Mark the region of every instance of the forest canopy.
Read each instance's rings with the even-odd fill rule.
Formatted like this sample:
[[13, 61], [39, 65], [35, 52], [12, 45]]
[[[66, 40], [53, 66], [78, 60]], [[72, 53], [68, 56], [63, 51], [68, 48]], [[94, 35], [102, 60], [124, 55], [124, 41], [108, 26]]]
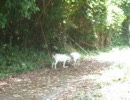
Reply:
[[128, 0], [72, 0], [36, 0], [6, 0], [4, 1], [0, 1], [0, 27], [1, 35], [0, 39], [2, 44], [12, 44], [12, 46], [16, 45], [21, 48], [34, 47], [38, 47], [38, 49], [43, 49], [41, 50], [49, 51], [47, 50], [53, 51], [53, 49], [61, 51], [59, 50], [66, 48], [66, 44], [73, 45], [75, 44], [69, 39], [71, 38], [77, 43], [84, 47], [84, 48], [97, 49], [100, 47], [105, 46], [109, 46], [113, 43], [118, 45], [123, 44], [129, 44], [129, 29], [128, 31], [130, 13], [129, 9], [130, 5]]

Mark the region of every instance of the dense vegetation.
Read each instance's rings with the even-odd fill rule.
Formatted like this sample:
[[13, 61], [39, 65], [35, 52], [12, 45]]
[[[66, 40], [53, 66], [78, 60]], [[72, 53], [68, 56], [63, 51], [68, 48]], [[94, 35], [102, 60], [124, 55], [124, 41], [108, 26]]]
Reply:
[[104, 47], [108, 46], [129, 44], [129, 40], [130, 34], [129, 36], [130, 25], [129, 27], [130, 19], [130, 8], [129, 10], [130, 5], [128, 0], [36, 0], [38, 1], [32, 0], [2, 0], [0, 3], [0, 45], [0, 71], [1, 75], [8, 73], [23, 72], [32, 70], [43, 67], [44, 65], [49, 63], [51, 54], [55, 52], [69, 52], [77, 49], [77, 44], [81, 46], [82, 48], [87, 49], [100, 49], [100, 47]]

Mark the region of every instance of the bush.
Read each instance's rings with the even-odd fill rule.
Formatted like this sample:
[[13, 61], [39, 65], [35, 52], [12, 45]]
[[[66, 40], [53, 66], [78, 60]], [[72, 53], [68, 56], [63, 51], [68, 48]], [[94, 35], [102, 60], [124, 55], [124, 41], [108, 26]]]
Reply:
[[50, 60], [48, 56], [42, 51], [42, 52], [35, 51], [34, 49], [27, 49], [21, 50], [17, 47], [12, 47], [9, 45], [3, 45], [1, 49], [0, 50], [1, 54], [0, 52], [0, 74], [1, 74], [0, 76], [4, 76], [3, 74], [7, 75], [8, 74], [20, 73], [25, 72], [32, 71], [36, 69], [43, 68], [44, 68], [46, 64], [48, 64]]

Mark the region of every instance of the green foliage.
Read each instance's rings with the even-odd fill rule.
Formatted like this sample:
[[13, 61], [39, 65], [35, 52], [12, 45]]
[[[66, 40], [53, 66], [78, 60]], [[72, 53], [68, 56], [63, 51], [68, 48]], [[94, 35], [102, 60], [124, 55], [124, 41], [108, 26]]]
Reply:
[[5, 2], [1, 1], [0, 2], [2, 5], [1, 4], [0, 16], [0, 20], [1, 18], [0, 23], [0, 28], [4, 28], [7, 23], [14, 21], [16, 22], [17, 21], [21, 18], [25, 18], [30, 19], [31, 15], [37, 12], [38, 10], [39, 12], [39, 9], [36, 4], [35, 1], [36, 0], [21, 0], [23, 1], [19, 0], [6, 0]]
[[128, 45], [128, 40], [127, 42], [126, 38], [123, 37], [122, 34], [120, 34], [114, 37], [112, 37], [112, 45], [115, 46], [122, 46], [125, 45], [123, 46]]
[[17, 47], [11, 47], [11, 46], [6, 44], [5, 46], [4, 44], [0, 50], [1, 54], [0, 55], [0, 71], [1, 75], [3, 74], [16, 73], [20, 73], [24, 72], [33, 71], [33, 70], [45, 67], [45, 63], [46, 65], [50, 62], [48, 57], [46, 56], [44, 52], [36, 52], [35, 50], [31, 49], [21, 50]]
[[14, 75], [10, 73], [6, 74], [0, 73], [0, 78], [4, 78], [12, 75]]
[[7, 0], [5, 7], [8, 9], [8, 15], [12, 17], [13, 18], [24, 17], [30, 19], [31, 15], [32, 14], [39, 10], [39, 9], [35, 3], [35, 0], [21, 0], [23, 1], [19, 0], [18, 1], [12, 0]]
[[7, 20], [5, 16], [1, 13], [0, 14], [0, 27], [3, 28], [4, 28], [7, 22]]
[[108, 14], [106, 22], [108, 30], [109, 29], [110, 29], [115, 32], [121, 32], [122, 22], [123, 22], [125, 18], [124, 11], [122, 9], [117, 6], [119, 5], [109, 4], [108, 2], [107, 6], [108, 4], [108, 10], [107, 8], [108, 12], [107, 14]]
[[122, 23], [126, 17], [125, 17], [123, 9], [120, 6], [126, 1], [119, 0], [121, 1], [113, 0], [107, 0], [109, 1], [103, 0], [92, 0], [94, 1], [88, 0], [78, 0], [80, 1], [72, 0], [66, 0], [67, 5], [66, 6], [68, 12], [67, 13], [67, 18], [65, 19], [66, 23], [65, 22], [68, 31], [66, 32], [70, 33], [71, 37], [77, 38], [75, 37], [80, 37], [80, 41], [77, 41], [79, 39], [74, 39], [78, 42], [83, 43], [81, 42], [86, 42], [87, 44], [94, 45], [97, 47], [103, 46], [107, 44], [111, 44], [111, 37], [113, 37], [121, 33], [122, 25]]
[[125, 21], [123, 22], [122, 35], [121, 36], [125, 41], [129, 46], [130, 44], [130, 34], [129, 36], [130, 32], [130, 28], [129, 30], [130, 22], [130, 8], [129, 10], [130, 6], [130, 1], [128, 0], [124, 0], [124, 2], [121, 6], [121, 7], [123, 10], [126, 17]]
[[[41, 0], [35, 2], [35, 0], [28, 0], [30, 1], [24, 0], [20, 1], [20, 0], [17, 1], [13, 0], [8, 0], [5, 2], [0, 2], [3, 4], [1, 13], [0, 14], [0, 18], [3, 18], [0, 22], [0, 24], [2, 28], [7, 24], [8, 25], [5, 30], [2, 30], [2, 33], [7, 33], [2, 38], [6, 38], [8, 44], [11, 34], [13, 39], [12, 43], [18, 45], [18, 40], [22, 46], [27, 47], [31, 44], [34, 46], [38, 45], [39, 46], [44, 44], [44, 46], [42, 46], [42, 49], [46, 49], [47, 52], [50, 48], [52, 51], [51, 47], [55, 46], [59, 49], [63, 47], [64, 43], [69, 39], [67, 38], [63, 38], [68, 35], [81, 45], [83, 44], [87, 44], [91, 47], [99, 48], [100, 46], [104, 46], [108, 44], [112, 44], [110, 43], [111, 38], [119, 34], [120, 34], [122, 27], [122, 22], [123, 22], [125, 18], [123, 8], [126, 3], [128, 7], [128, 5], [127, 1], [123, 0], [118, 0], [120, 1], [114, 0], [69, 0], [61, 1], [63, 0], [47, 1], [45, 2]], [[37, 15], [33, 14], [36, 13]], [[35, 39], [33, 38], [36, 37]], [[23, 41], [25, 42], [20, 42]], [[90, 47], [85, 47], [88, 48]]]

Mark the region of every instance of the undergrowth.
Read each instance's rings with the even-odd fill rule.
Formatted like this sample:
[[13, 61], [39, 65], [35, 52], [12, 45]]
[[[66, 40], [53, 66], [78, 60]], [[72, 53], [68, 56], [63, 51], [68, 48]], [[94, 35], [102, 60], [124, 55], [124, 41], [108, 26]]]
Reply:
[[9, 45], [3, 45], [0, 50], [1, 54], [0, 52], [0, 78], [16, 74], [17, 73], [21, 73], [31, 71], [42, 68], [44, 68], [46, 64], [46, 67], [50, 62], [50, 60], [46, 53], [44, 51], [40, 52], [33, 49], [27, 49], [21, 50], [16, 46], [17, 47], [12, 47]]
[[[16, 74], [17, 73], [22, 73], [36, 70], [42, 68], [44, 68], [50, 66], [52, 58], [48, 57], [48, 55], [43, 51], [39, 51], [35, 49], [32, 48], [28, 49], [21, 49], [17, 46], [13, 47], [8, 44], [4, 44], [6, 45], [1, 45], [0, 50], [0, 78], [6, 77], [12, 75]], [[96, 56], [100, 54], [100, 52], [109, 52], [112, 48], [100, 48], [100, 51], [98, 50], [90, 50], [92, 51], [88, 50], [86, 51], [87, 53], [80, 52], [80, 53], [84, 59], [84, 57], [90, 58], [88, 57], [90, 56]], [[120, 47], [121, 50], [124, 47]]]

